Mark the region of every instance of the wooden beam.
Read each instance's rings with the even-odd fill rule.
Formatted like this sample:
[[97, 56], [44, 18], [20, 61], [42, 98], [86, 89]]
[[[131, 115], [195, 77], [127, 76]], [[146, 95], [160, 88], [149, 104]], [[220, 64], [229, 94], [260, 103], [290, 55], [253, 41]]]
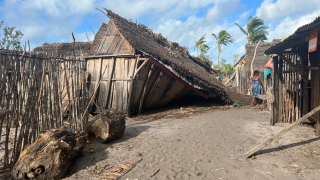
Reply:
[[148, 82], [154, 68], [154, 64], [152, 64], [148, 74], [147, 79], [144, 84], [143, 89], [142, 95], [141, 96], [140, 103], [139, 107], [138, 114], [142, 114], [141, 113], [143, 107], [143, 105], [145, 98], [145, 96], [147, 88]]
[[152, 58], [149, 58], [149, 61], [154, 64], [162, 70], [171, 76], [184, 84], [190, 89], [194, 91], [200, 95], [201, 96], [202, 96], [207, 99], [209, 98], [209, 95], [206, 94], [201, 91], [200, 90], [195, 88], [184, 80], [176, 75], [164, 66]]
[[278, 105], [279, 99], [279, 81], [278, 60], [278, 56], [274, 56], [273, 59], [273, 69], [274, 75], [273, 80], [273, 84], [274, 100], [272, 106], [273, 106], [272, 111], [273, 111], [271, 124], [272, 126], [276, 124], [278, 121], [279, 103]]
[[153, 83], [152, 87], [149, 92], [146, 99], [146, 103], [147, 103], [146, 105], [148, 108], [150, 100], [152, 99], [153, 95], [156, 90], [159, 83], [163, 74], [163, 73], [161, 70], [157, 77], [155, 82]]
[[235, 71], [231, 77], [229, 79], [224, 85], [227, 85], [234, 77], [237, 71]]
[[276, 140], [284, 134], [292, 129], [296, 126], [298, 125], [307, 119], [320, 110], [320, 106], [318, 106], [310, 112], [304, 116], [302, 117], [294, 123], [284, 129], [279, 133], [271, 138], [267, 140], [263, 143], [260, 144], [246, 153], [245, 152], [245, 157], [249, 157], [254, 154], [261, 149], [265, 147], [271, 143], [272, 142]]
[[144, 66], [148, 61], [149, 63], [148, 59], [146, 60], [145, 60], [137, 70], [134, 76], [140, 71], [143, 66], [144, 68]]
[[299, 72], [300, 75], [304, 74], [303, 73], [303, 69], [292, 63], [290, 59], [286, 58], [284, 55], [278, 54], [278, 56], [282, 58], [286, 63], [292, 67], [293, 67], [294, 70], [298, 72]]
[[129, 93], [128, 103], [127, 110], [127, 117], [130, 117], [131, 102], [133, 87], [134, 78], [135, 72], [137, 68], [137, 61], [139, 60], [139, 56], [135, 58], [135, 61], [134, 68], [131, 78], [131, 83]]
[[[309, 91], [306, 87], [310, 86], [309, 85], [309, 73], [307, 69], [305, 69], [303, 75], [302, 73], [303, 85], [302, 94], [303, 98], [302, 107], [302, 115], [306, 115], [309, 111]], [[301, 58], [301, 64], [307, 66], [308, 66], [308, 55], [303, 55], [299, 57]]]
[[90, 56], [86, 56], [85, 59], [90, 59], [105, 58], [109, 58], [107, 57], [111, 58], [113, 57], [116, 58], [128, 58], [135, 57], [135, 55], [127, 54], [120, 54], [116, 55], [102, 55]]
[[107, 108], [108, 103], [109, 101], [110, 95], [110, 91], [112, 82], [111, 80], [114, 72], [115, 64], [115, 59], [116, 58], [112, 57], [112, 63], [110, 67], [111, 69], [108, 76], [108, 81], [106, 95], [106, 101], [105, 106], [104, 104], [102, 108]]
[[[102, 65], [103, 59], [101, 58], [99, 58], [99, 63], [97, 71], [97, 75], [96, 77], [95, 88], [93, 89], [97, 89], [100, 84], [101, 77]], [[95, 97], [94, 96], [93, 101], [95, 101], [97, 97]], [[90, 111], [92, 111], [92, 107], [94, 106], [90, 107]], [[98, 89], [97, 92], [98, 94]]]
[[278, 101], [278, 122], [282, 122], [283, 114], [283, 83], [282, 85], [283, 76], [282, 72], [283, 68], [283, 59], [281, 58], [279, 58], [279, 65], [278, 74], [279, 78], [278, 83], [279, 84], [278, 87], [279, 87], [278, 94], [279, 92], [278, 96], [279, 100]]

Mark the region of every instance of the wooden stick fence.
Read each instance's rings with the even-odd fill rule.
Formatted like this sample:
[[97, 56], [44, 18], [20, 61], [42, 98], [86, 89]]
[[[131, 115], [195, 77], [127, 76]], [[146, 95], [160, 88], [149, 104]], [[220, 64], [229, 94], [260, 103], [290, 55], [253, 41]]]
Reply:
[[87, 85], [85, 73], [86, 69], [86, 61], [73, 58], [68, 59], [60, 57], [59, 58], [42, 54], [36, 54], [14, 51], [0, 50], [0, 147], [0, 158], [0, 166], [7, 167], [11, 166], [17, 161], [20, 154], [27, 145], [34, 142], [39, 134], [49, 129], [58, 128], [62, 126], [67, 126], [74, 130], [82, 130], [88, 119], [88, 113], [85, 113], [85, 109], [88, 103], [88, 98]]

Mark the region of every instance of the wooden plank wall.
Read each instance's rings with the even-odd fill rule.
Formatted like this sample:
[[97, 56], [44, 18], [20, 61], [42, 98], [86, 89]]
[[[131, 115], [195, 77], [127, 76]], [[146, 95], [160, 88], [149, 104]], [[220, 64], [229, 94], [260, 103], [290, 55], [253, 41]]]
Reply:
[[[186, 86], [161, 70], [161, 69], [155, 66], [150, 62], [142, 63], [146, 60], [144, 59], [137, 63], [142, 67], [135, 67], [139, 69], [134, 76], [131, 100], [131, 113], [138, 111], [140, 105], [142, 112], [149, 109], [162, 107], [167, 105], [172, 100], [178, 96], [181, 97], [190, 91], [189, 89], [185, 90]], [[101, 77], [101, 82], [99, 87], [95, 105], [99, 107], [99, 109], [120, 109], [127, 113], [127, 109], [129, 100], [129, 92], [131, 85], [131, 76], [135, 68], [134, 64], [135, 62], [135, 58], [110, 58], [102, 58]], [[89, 94], [92, 95], [94, 91], [97, 78], [98, 67], [100, 62], [98, 58], [87, 60], [87, 69], [89, 76], [88, 80]]]
[[[103, 58], [101, 72], [101, 81], [96, 100], [96, 104], [102, 109], [110, 108], [115, 109], [121, 109], [125, 111], [127, 110], [128, 102], [128, 97], [129, 89], [131, 85], [131, 81], [130, 77], [134, 69], [134, 64], [135, 58], [109, 58]], [[89, 88], [89, 92], [91, 96], [94, 90], [94, 86], [97, 79], [96, 78], [97, 69], [99, 65], [99, 59], [87, 59], [87, 73], [91, 75], [88, 82]]]

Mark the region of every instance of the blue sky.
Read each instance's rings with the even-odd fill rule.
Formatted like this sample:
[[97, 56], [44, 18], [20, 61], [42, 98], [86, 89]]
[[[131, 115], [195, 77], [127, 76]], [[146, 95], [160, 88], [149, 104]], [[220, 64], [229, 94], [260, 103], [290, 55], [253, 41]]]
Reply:
[[235, 43], [227, 47], [223, 47], [221, 57], [228, 60], [231, 63], [235, 54], [242, 56], [245, 52], [246, 39], [244, 35], [234, 23], [238, 23], [243, 26], [250, 15], [259, 17], [264, 20], [266, 25], [270, 26], [268, 40], [279, 39], [291, 34], [299, 27], [312, 21], [320, 14], [320, 0], [196, 0], [163, 0], [159, 1], [153, 0], [82, 0], [78, 1], [74, 0], [0, 0], [0, 19], [5, 21], [4, 26], [14, 26], [25, 34], [21, 43], [30, 40], [32, 48], [42, 45], [43, 43], [64, 42], [69, 42], [72, 40], [71, 33], [74, 33], [77, 41], [87, 41], [85, 33], [86, 30], [92, 42], [94, 36], [90, 28], [91, 27], [97, 32], [102, 23], [108, 23], [108, 18], [96, 9], [107, 8], [128, 19], [144, 24], [153, 29], [155, 33], [160, 33], [169, 40], [188, 47], [191, 54], [196, 55], [194, 48], [194, 42], [205, 33], [208, 44], [211, 48], [209, 52], [214, 63], [217, 61], [217, 48], [215, 40], [211, 34], [213, 33], [217, 34], [222, 30], [226, 30], [235, 38]]

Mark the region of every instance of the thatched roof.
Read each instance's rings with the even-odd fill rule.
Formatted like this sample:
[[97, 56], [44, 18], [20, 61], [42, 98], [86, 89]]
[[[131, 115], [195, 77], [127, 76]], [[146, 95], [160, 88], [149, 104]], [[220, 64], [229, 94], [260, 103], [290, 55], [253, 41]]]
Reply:
[[103, 23], [99, 30], [95, 36], [91, 50], [91, 53], [89, 54], [94, 55], [95, 53], [95, 51], [98, 47], [100, 43], [102, 38], [103, 38], [104, 33], [106, 30], [108, 25], [104, 23]]
[[[255, 59], [253, 63], [253, 70], [259, 70], [260, 72], [264, 71], [264, 68], [266, 64], [270, 59], [271, 57], [267, 55], [264, 54], [265, 51], [272, 46], [281, 41], [279, 40], [281, 39], [275, 39], [271, 42], [264, 42], [259, 44], [257, 49]], [[253, 59], [256, 46], [258, 45], [256, 44], [248, 44], [245, 46], [246, 52], [245, 57], [246, 55], [245, 63], [244, 68], [245, 66], [245, 72], [250, 72], [251, 70], [251, 63]]]
[[[45, 43], [41, 46], [37, 47], [33, 50], [33, 52], [40, 53], [46, 53], [50, 55], [52, 54], [56, 56], [74, 56], [73, 49], [73, 43], [71, 42], [69, 43], [50, 43], [52, 44]], [[90, 55], [91, 51], [92, 42], [75, 42], [75, 52], [76, 56], [81, 56], [81, 54], [84, 56]]]
[[210, 64], [198, 58], [191, 56], [188, 51], [188, 48], [179, 46], [179, 44], [174, 42], [170, 42], [160, 34], [155, 34], [148, 28], [144, 25], [139, 24], [139, 25], [125, 19], [109, 10], [107, 10], [107, 14], [110, 19], [116, 26], [120, 32], [133, 48], [134, 48], [138, 51], [146, 53], [150, 56], [156, 60], [169, 67], [178, 74], [182, 77], [201, 89], [213, 91], [217, 94], [224, 97], [229, 102], [239, 102], [245, 104], [250, 103], [251, 97], [246, 96], [238, 93], [232, 90], [225, 86], [220, 82], [210, 75], [210, 71], [218, 72], [210, 67]]

